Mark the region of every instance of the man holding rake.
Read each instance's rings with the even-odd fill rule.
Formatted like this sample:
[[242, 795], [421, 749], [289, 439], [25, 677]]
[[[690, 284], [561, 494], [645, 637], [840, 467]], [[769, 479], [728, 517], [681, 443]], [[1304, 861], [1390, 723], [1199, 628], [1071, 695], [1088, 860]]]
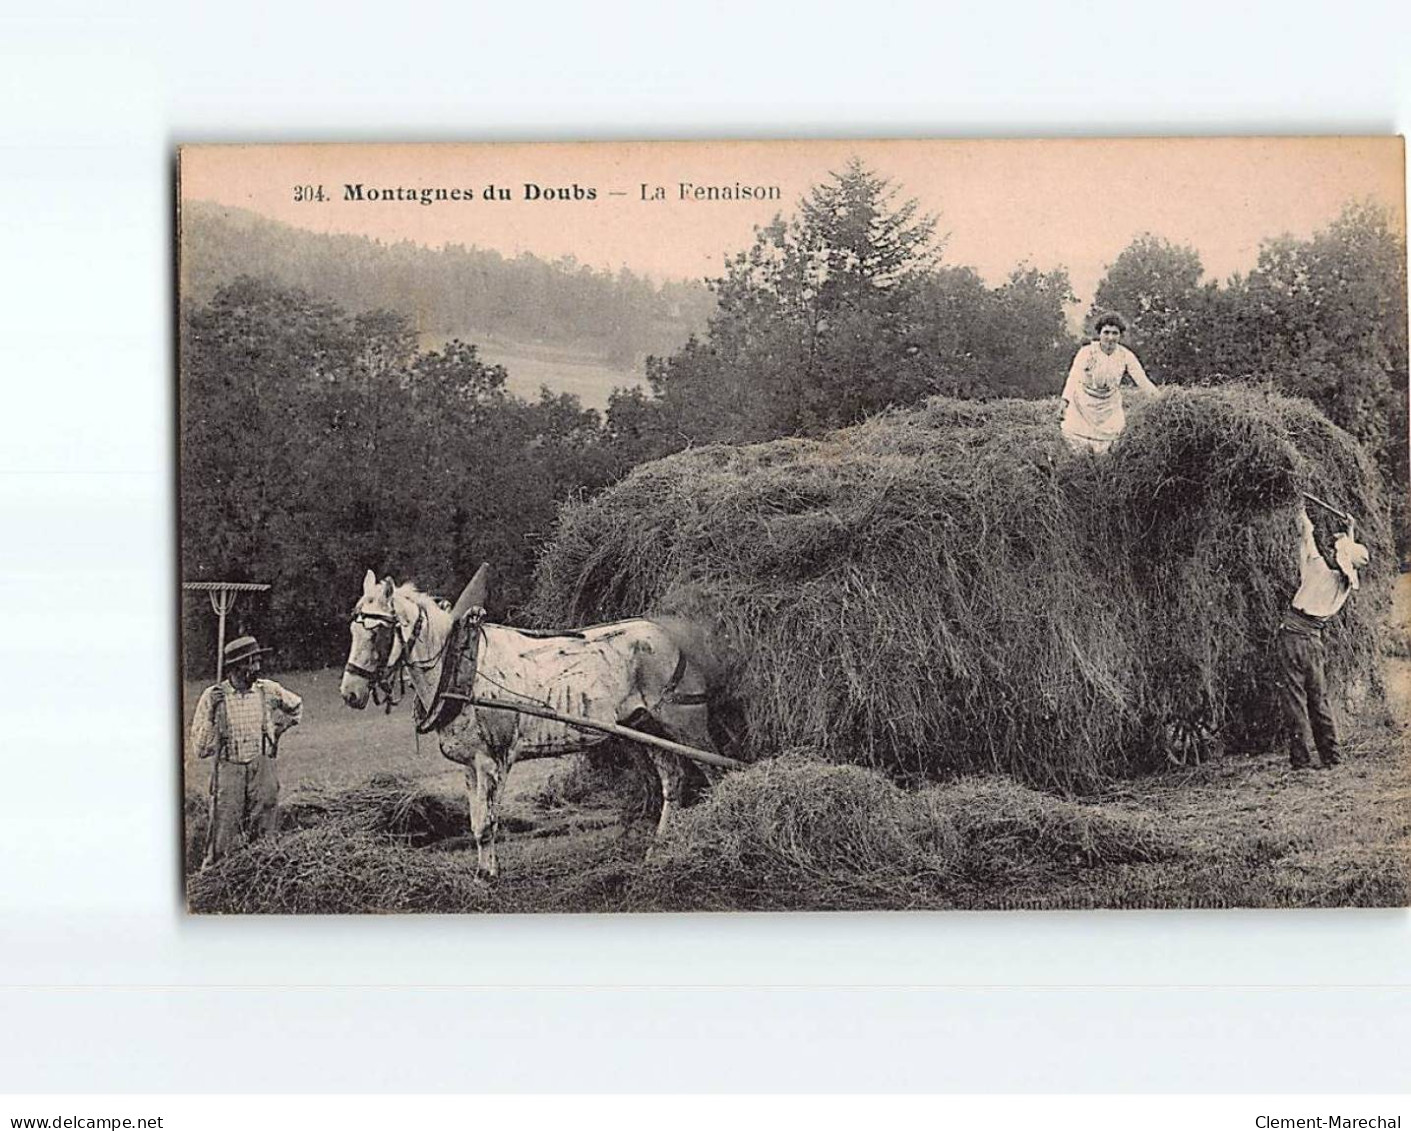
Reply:
[[210, 823], [203, 867], [213, 863], [250, 841], [273, 833], [276, 828], [278, 783], [274, 765], [280, 735], [301, 721], [302, 699], [273, 680], [259, 678], [262, 654], [269, 652], [252, 637], [243, 635], [227, 644], [222, 655], [225, 680], [206, 689], [197, 704], [190, 735], [190, 746], [200, 758], [214, 757], [210, 791]]

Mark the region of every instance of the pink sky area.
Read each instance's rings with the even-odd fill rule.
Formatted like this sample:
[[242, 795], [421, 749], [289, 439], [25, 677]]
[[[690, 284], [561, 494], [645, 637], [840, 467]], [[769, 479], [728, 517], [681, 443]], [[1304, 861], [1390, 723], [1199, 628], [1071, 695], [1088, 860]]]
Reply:
[[[1254, 266], [1261, 241], [1286, 232], [1303, 238], [1336, 218], [1346, 201], [1370, 199], [1386, 208], [1399, 228], [1405, 230], [1404, 145], [1400, 138], [1334, 138], [805, 142], [206, 146], [182, 148], [180, 197], [240, 207], [312, 231], [362, 234], [386, 242], [409, 240], [435, 247], [449, 242], [553, 258], [570, 254], [592, 267], [627, 268], [660, 279], [718, 276], [724, 255], [749, 246], [755, 226], [793, 208], [808, 189], [856, 155], [939, 218], [938, 232], [948, 234], [944, 262], [974, 267], [993, 286], [1024, 260], [1044, 270], [1066, 265], [1084, 310], [1106, 268], [1134, 237], [1146, 231], [1198, 249], [1208, 276], [1222, 279]], [[346, 186], [469, 189], [473, 199], [431, 204], [343, 199]], [[682, 200], [680, 184], [778, 186], [779, 200]], [[594, 188], [595, 200], [525, 200], [526, 182], [549, 188]], [[326, 202], [296, 202], [298, 185], [323, 185]], [[483, 199], [488, 184], [511, 190], [510, 201]], [[665, 189], [665, 201], [643, 201], [642, 184]]]

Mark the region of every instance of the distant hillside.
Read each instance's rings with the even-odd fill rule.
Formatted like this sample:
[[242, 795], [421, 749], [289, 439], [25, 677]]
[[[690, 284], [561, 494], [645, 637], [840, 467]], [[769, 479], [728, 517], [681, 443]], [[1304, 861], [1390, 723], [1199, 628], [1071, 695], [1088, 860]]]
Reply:
[[568, 365], [597, 366], [630, 379], [645, 356], [673, 354], [692, 333], [701, 333], [716, 301], [706, 285], [698, 282], [656, 284], [625, 269], [614, 273], [592, 269], [569, 259], [550, 262], [526, 253], [510, 260], [492, 250], [454, 245], [433, 249], [409, 242], [386, 244], [360, 236], [311, 233], [238, 209], [201, 201], [183, 203], [181, 217], [183, 299], [202, 304], [222, 285], [241, 275], [262, 276], [324, 296], [353, 312], [388, 308], [411, 317], [423, 342], [496, 339], [500, 353], [544, 353], [566, 356]]

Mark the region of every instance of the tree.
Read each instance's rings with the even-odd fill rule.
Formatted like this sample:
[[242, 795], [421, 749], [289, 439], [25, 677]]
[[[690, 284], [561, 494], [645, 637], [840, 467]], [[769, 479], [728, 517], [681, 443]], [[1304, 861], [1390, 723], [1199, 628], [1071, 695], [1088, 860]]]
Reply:
[[858, 159], [852, 159], [842, 173], [832, 175], [832, 182], [816, 186], [801, 203], [797, 243], [803, 255], [805, 286], [801, 296], [808, 303], [810, 290], [814, 296], [811, 306], [824, 314], [846, 308], [874, 310], [881, 318], [903, 318], [909, 288], [939, 260], [940, 247], [935, 240], [935, 217], [919, 215], [916, 199], [893, 205], [899, 190], [892, 183], [867, 169]]
[[758, 228], [752, 245], [727, 259], [725, 275], [712, 282], [719, 303], [705, 335], [665, 358], [647, 360], [651, 399], [625, 396], [609, 407], [608, 431], [613, 443], [629, 444], [632, 451], [657, 453], [704, 441], [746, 442], [784, 435], [811, 435], [858, 420], [889, 406], [914, 404], [933, 394], [969, 397], [1052, 395], [1060, 386], [1076, 344], [1067, 329], [1067, 307], [1075, 301], [1065, 268], [1044, 271], [1023, 263], [993, 290], [970, 268], [943, 266], [933, 217], [922, 215], [915, 200], [897, 202], [899, 189], [855, 160], [801, 199], [796, 216]]
[[620, 471], [603, 445], [600, 417], [570, 396], [545, 393], [532, 404], [508, 394], [505, 369], [483, 363], [475, 346], [455, 339], [440, 350], [419, 353], [406, 318], [381, 310], [354, 316], [298, 290], [247, 277], [218, 291], [207, 305], [186, 307], [181, 338], [183, 572], [190, 578], [267, 581], [274, 585], [259, 623], [243, 625], [276, 638], [286, 662], [324, 664], [338, 661], [345, 644], [350, 587], [368, 566], [452, 596], [482, 559], [496, 566], [496, 612], [511, 610], [528, 596], [536, 554], [555, 523], [558, 504], [577, 491], [598, 489]]
[[693, 340], [674, 355], [649, 365], [648, 379], [663, 408], [663, 433], [675, 431], [692, 440], [742, 441], [787, 434], [809, 434], [854, 421], [889, 404], [911, 402], [928, 391], [925, 369], [917, 364], [913, 337], [921, 285], [939, 255], [934, 218], [920, 215], [915, 200], [896, 203], [897, 188], [855, 159], [800, 201], [797, 215], [758, 228], [753, 246], [727, 259], [725, 274], [711, 283], [719, 302], [703, 341]]
[[[686, 446], [688, 438], [679, 431], [671, 428], [661, 399], [636, 387], [629, 389], [615, 389], [610, 397], [605, 416], [603, 445], [612, 460], [613, 478], [619, 477], [638, 464], [662, 457]], [[652, 372], [659, 372], [663, 362], [653, 357], [649, 362]]]
[[1078, 343], [1067, 329], [1067, 308], [1076, 302], [1067, 271], [1062, 267], [1046, 272], [1025, 264], [1013, 269], [1007, 282], [991, 294], [991, 334], [979, 349], [992, 388], [997, 392], [1024, 397], [1051, 396], [1061, 389]]
[[1224, 284], [1202, 281], [1197, 253], [1147, 234], [1125, 249], [1098, 288], [1096, 307], [1115, 307], [1132, 320], [1134, 343], [1146, 367], [1162, 380], [1189, 383], [1256, 378], [1313, 401], [1330, 419], [1361, 441], [1377, 462], [1391, 490], [1403, 552], [1411, 547], [1407, 518], [1407, 287], [1405, 238], [1380, 206], [1351, 202], [1333, 223], [1304, 240], [1287, 234], [1263, 243], [1255, 269]]
[[1306, 241], [1285, 237], [1266, 244], [1248, 282], [1247, 295], [1255, 330], [1266, 350], [1266, 365], [1286, 370], [1294, 391], [1312, 398], [1331, 418], [1363, 442], [1389, 470], [1404, 464], [1391, 449], [1404, 451], [1407, 390], [1407, 296], [1405, 237], [1392, 229], [1386, 211], [1369, 204], [1349, 204], [1335, 222]]
[[1285, 237], [1265, 245], [1245, 290], [1252, 330], [1265, 350], [1263, 369], [1291, 391], [1313, 400], [1331, 419], [1360, 440], [1376, 460], [1390, 486], [1402, 553], [1411, 548], [1411, 525], [1408, 521], [1407, 410], [1408, 378], [1406, 242], [1383, 209], [1370, 203], [1348, 204], [1336, 221], [1306, 241]]
[[376, 474], [386, 451], [378, 430], [388, 419], [374, 410], [389, 390], [395, 395], [394, 372], [410, 341], [396, 319], [351, 319], [342, 310], [303, 291], [245, 277], [219, 290], [207, 306], [185, 309], [181, 337], [182, 451], [182, 565], [186, 577], [273, 582], [267, 611], [289, 656], [308, 658], [330, 613], [326, 601], [334, 563], [377, 526], [386, 506]]
[[1129, 343], [1139, 352], [1144, 368], [1158, 382], [1185, 383], [1193, 382], [1196, 357], [1194, 344], [1202, 311], [1201, 282], [1204, 271], [1198, 252], [1148, 233], [1136, 238], [1118, 257], [1099, 284], [1089, 318], [1090, 322], [1102, 311], [1115, 311], [1127, 319], [1131, 331]]

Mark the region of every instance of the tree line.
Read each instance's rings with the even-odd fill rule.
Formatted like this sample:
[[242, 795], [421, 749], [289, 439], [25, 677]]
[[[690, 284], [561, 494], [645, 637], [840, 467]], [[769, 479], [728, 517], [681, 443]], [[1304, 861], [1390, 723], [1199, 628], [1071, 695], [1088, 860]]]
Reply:
[[1198, 252], [1147, 233], [1121, 253], [1097, 288], [1095, 306], [1121, 310], [1132, 323], [1131, 338], [1148, 372], [1161, 383], [1217, 384], [1233, 380], [1262, 381], [1312, 401], [1334, 422], [1357, 438], [1375, 459], [1391, 491], [1403, 554], [1408, 548], [1406, 515], [1408, 476], [1408, 365], [1406, 243], [1384, 210], [1366, 202], [1353, 202], [1327, 227], [1306, 240], [1284, 235], [1264, 242], [1253, 270], [1223, 282], [1205, 278]]
[[526, 253], [509, 259], [492, 250], [453, 244], [434, 250], [409, 241], [388, 244], [361, 236], [305, 232], [244, 211], [197, 201], [182, 205], [182, 292], [194, 302], [208, 301], [224, 283], [245, 275], [268, 278], [326, 297], [353, 313], [383, 309], [403, 313], [426, 341], [487, 335], [576, 347], [618, 368], [636, 368], [647, 355], [670, 352], [703, 325], [715, 301], [703, 282], [653, 282], [624, 268], [614, 272], [595, 269], [567, 257], [551, 261]]
[[[557, 505], [574, 491], [597, 489], [620, 473], [601, 439], [601, 419], [571, 396], [545, 392], [533, 403], [507, 393], [505, 369], [483, 363], [474, 346], [454, 340], [440, 350], [420, 351], [405, 315], [383, 311], [354, 315], [308, 292], [248, 277], [223, 286], [208, 303], [183, 310], [181, 334], [181, 547], [184, 578], [262, 581], [274, 586], [266, 599], [246, 599], [238, 627], [257, 628], [277, 639], [285, 663], [323, 665], [341, 658], [355, 579], [367, 568], [419, 581], [431, 591], [450, 592], [485, 559], [498, 566], [498, 608], [513, 607], [526, 595], [538, 542], [551, 529]], [[198, 602], [188, 602], [184, 623], [191, 672], [209, 668], [211, 616]]]
[[[510, 617], [529, 591], [535, 561], [565, 498], [603, 488], [643, 461], [697, 444], [816, 434], [937, 393], [966, 398], [1056, 396], [1079, 340], [1067, 328], [1073, 297], [1066, 272], [1020, 265], [996, 288], [965, 267], [946, 264], [935, 222], [884, 178], [856, 161], [811, 190], [793, 215], [763, 226], [711, 284], [717, 306], [700, 335], [647, 363], [649, 389], [617, 390], [603, 415], [547, 390], [534, 402], [507, 393], [505, 369], [483, 363], [474, 345], [456, 339], [438, 350], [421, 350], [413, 320], [389, 309], [351, 313], [338, 302], [268, 278], [242, 277], [183, 307], [181, 338], [182, 448], [182, 564], [186, 578], [270, 581], [268, 599], [247, 602], [244, 623], [278, 639], [285, 664], [329, 664], [342, 659], [355, 583], [368, 566], [452, 596], [482, 559], [497, 566], [495, 614]], [[1128, 340], [1157, 382], [1191, 384], [1255, 379], [1308, 398], [1369, 448], [1392, 488], [1405, 550], [1407, 346], [1404, 238], [1376, 208], [1358, 204], [1313, 238], [1268, 240], [1249, 275], [1208, 281], [1195, 251], [1147, 234], [1122, 251], [1101, 282], [1092, 309], [1116, 308], [1132, 322]], [[189, 670], [209, 669], [211, 614], [193, 602], [186, 612]]]

